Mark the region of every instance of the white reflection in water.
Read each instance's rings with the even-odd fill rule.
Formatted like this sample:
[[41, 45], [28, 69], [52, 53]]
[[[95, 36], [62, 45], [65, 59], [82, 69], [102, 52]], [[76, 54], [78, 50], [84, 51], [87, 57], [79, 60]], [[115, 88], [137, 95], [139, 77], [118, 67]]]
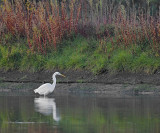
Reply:
[[36, 98], [34, 99], [35, 109], [38, 113], [39, 112], [44, 115], [48, 115], [52, 114], [53, 115], [53, 119], [58, 122], [60, 119], [60, 117], [57, 113], [56, 104], [54, 100], [54, 98], [45, 98], [47, 97], [43, 98], [45, 97], [39, 97], [41, 98]]

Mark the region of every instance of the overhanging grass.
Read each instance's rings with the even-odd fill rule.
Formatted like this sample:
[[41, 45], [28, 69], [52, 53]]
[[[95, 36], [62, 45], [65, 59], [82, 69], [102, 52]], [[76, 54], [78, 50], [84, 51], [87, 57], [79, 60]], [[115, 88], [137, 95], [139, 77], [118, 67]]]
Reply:
[[160, 67], [160, 58], [154, 56], [149, 53], [149, 50], [145, 51], [140, 51], [139, 49], [141, 48], [137, 48], [138, 51], [135, 51], [138, 53], [134, 54], [133, 54], [130, 48], [123, 50], [119, 49], [115, 50], [112, 55], [111, 59], [109, 60], [108, 67], [109, 70], [115, 72], [124, 71], [135, 72], [133, 73], [138, 72], [152, 73], [156, 72]]
[[98, 50], [95, 50], [87, 59], [87, 68], [89, 68], [93, 73], [97, 73], [103, 71], [105, 71], [107, 68], [108, 63], [108, 59], [107, 55]]
[[20, 49], [14, 46], [13, 45], [10, 49], [10, 47], [6, 47], [0, 46], [0, 68], [7, 70], [12, 69], [19, 69], [19, 65], [20, 66], [23, 54]]
[[142, 51], [140, 47], [138, 46], [135, 48], [130, 47], [126, 48], [115, 47], [113, 51], [110, 41], [106, 43], [106, 50], [105, 52], [104, 47], [100, 46], [98, 41], [92, 38], [90, 40], [80, 36], [75, 37], [71, 40], [65, 40], [61, 43], [64, 43], [58, 47], [57, 51], [50, 49], [50, 53], [46, 55], [31, 52], [25, 45], [25, 40], [19, 42], [19, 43], [15, 42], [11, 45], [0, 45], [0, 69], [7, 70], [11, 70], [30, 71], [32, 72], [44, 70], [54, 70], [55, 68], [64, 69], [87, 69], [91, 71], [95, 74], [101, 72], [108, 70], [111, 72], [129, 71], [130, 72], [140, 72], [153, 73], [158, 70], [159, 70], [160, 66], [160, 58], [155, 56], [150, 52], [148, 48]]
[[59, 50], [55, 52], [53, 51], [52, 53], [48, 54], [46, 65], [46, 69], [52, 69], [56, 68], [65, 69], [80, 69], [85, 67], [86, 66], [86, 62], [87, 56], [88, 56], [90, 52], [87, 51], [88, 47], [88, 43], [86, 39], [82, 37], [78, 37], [74, 39], [72, 41], [68, 40], [67, 42], [65, 41], [61, 43], [65, 43], [63, 45], [63, 49], [59, 48]]
[[158, 57], [154, 57], [147, 54], [147, 52], [142, 52], [144, 53], [141, 53], [139, 57], [135, 57], [135, 58], [132, 63], [132, 71], [137, 72], [143, 71], [147, 73], [153, 73], [160, 68], [160, 58]]
[[131, 71], [132, 69], [132, 63], [134, 59], [133, 55], [128, 51], [127, 50], [123, 50], [119, 49], [120, 50], [116, 50], [112, 56], [108, 65], [110, 71]]

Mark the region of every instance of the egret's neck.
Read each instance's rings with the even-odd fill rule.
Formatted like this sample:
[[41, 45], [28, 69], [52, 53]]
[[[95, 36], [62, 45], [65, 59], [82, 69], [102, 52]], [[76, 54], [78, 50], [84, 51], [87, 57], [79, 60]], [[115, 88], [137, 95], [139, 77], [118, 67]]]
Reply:
[[52, 78], [53, 82], [53, 85], [57, 84], [56, 83], [56, 76], [54, 74]]

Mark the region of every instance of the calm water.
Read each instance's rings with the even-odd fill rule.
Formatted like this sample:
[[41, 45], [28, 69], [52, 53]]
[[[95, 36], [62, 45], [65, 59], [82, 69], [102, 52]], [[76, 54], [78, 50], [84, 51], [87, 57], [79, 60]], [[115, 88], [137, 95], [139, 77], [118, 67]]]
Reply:
[[143, 97], [121, 98], [100, 98], [84, 96], [64, 96], [51, 98], [47, 98], [30, 96], [0, 96], [0, 133], [160, 133], [160, 99], [153, 97]]

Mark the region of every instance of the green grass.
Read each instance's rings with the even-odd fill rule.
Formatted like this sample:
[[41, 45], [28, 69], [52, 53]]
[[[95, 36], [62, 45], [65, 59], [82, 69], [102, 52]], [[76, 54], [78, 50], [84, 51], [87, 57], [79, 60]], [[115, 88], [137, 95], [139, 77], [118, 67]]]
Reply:
[[6, 45], [0, 45], [0, 69], [7, 70], [5, 71], [12, 70], [29, 71], [34, 72], [44, 70], [48, 70], [50, 71], [55, 69], [86, 69], [96, 74], [102, 72], [106, 71], [115, 72], [125, 71], [134, 72], [138, 72], [153, 73], [160, 69], [160, 58], [155, 56], [154, 53], [150, 52], [150, 49], [146, 47], [145, 49], [137, 45], [134, 47], [123, 48], [115, 46], [113, 50], [112, 43], [107, 42], [101, 46], [97, 40], [93, 38], [88, 39], [81, 36], [76, 36], [68, 40], [64, 40], [57, 49], [57, 51], [50, 49], [50, 51], [47, 55], [43, 55], [38, 53], [34, 53], [30, 51], [26, 44], [28, 43], [24, 40], [13, 41], [12, 45], [10, 40]]
[[107, 68], [108, 62], [108, 58], [106, 54], [100, 53], [101, 52], [97, 50], [96, 49], [88, 59], [87, 62], [87, 66], [93, 73], [102, 72], [100, 71], [105, 71]]
[[117, 50], [110, 60], [109, 67], [110, 70], [113, 71], [131, 71], [132, 69], [132, 63], [134, 59], [133, 55], [128, 51], [126, 50]]
[[1, 68], [6, 70], [13, 69], [18, 69], [20, 65], [20, 63], [23, 57], [22, 58], [23, 54], [23, 53], [20, 52], [22, 51], [18, 48], [14, 46], [11, 47], [13, 48], [4, 47], [0, 46], [0, 52], [1, 50], [0, 55], [0, 60], [1, 58], [0, 62], [0, 66]]
[[154, 73], [160, 66], [160, 58], [158, 57], [154, 57], [147, 54], [147, 52], [142, 52], [139, 57], [136, 57], [133, 61], [132, 66], [132, 70], [136, 72], [143, 71], [147, 73]]

